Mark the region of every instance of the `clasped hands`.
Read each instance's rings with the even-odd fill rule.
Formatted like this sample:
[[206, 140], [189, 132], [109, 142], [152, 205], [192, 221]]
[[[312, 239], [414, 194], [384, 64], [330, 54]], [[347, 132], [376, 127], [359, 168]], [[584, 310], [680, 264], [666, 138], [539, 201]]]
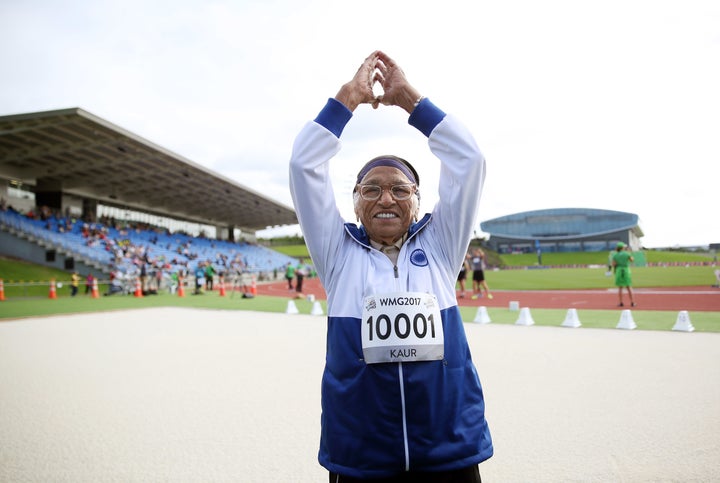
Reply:
[[[375, 51], [366, 58], [351, 81], [343, 85], [335, 98], [346, 106], [349, 110], [354, 111], [357, 106], [364, 103], [371, 104], [375, 110], [381, 104], [389, 106], [396, 105], [411, 113], [415, 106], [415, 102], [420, 98], [419, 92], [411, 86], [407, 80], [403, 71], [391, 58], [381, 51]], [[377, 82], [383, 90], [382, 94], [376, 95], [373, 89]]]

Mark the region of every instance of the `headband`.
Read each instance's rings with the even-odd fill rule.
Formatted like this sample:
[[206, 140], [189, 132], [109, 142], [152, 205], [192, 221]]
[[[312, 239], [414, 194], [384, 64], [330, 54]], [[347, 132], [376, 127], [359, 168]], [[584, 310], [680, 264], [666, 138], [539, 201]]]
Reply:
[[372, 160], [365, 164], [358, 174], [356, 183], [359, 184], [369, 171], [376, 167], [384, 166], [389, 167], [393, 167], [401, 171], [410, 180], [417, 185], [419, 184], [417, 178], [412, 169], [406, 164], [398, 159], [392, 158], [380, 157]]

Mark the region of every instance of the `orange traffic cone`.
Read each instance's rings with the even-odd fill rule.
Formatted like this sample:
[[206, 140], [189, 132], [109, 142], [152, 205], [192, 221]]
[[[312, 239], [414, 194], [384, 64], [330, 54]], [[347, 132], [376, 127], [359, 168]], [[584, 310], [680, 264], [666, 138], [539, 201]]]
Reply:
[[251, 287], [251, 291], [252, 295], [257, 295], [257, 288], [256, 281], [256, 277], [254, 274], [252, 277]]
[[223, 279], [220, 279], [219, 284], [219, 296], [221, 296], [221, 297], [226, 295], [226, 293]]
[[4, 301], [5, 300], [4, 287], [4, 283], [2, 279], [0, 279], [0, 301]]
[[93, 279], [92, 291], [91, 294], [92, 298], [99, 298], [99, 293], [97, 279]]
[[142, 288], [141, 282], [139, 278], [137, 279], [136, 280], [134, 296], [140, 298], [142, 298], [143, 297]]
[[52, 279], [50, 283], [49, 294], [49, 298], [52, 299], [57, 299], [56, 285], [54, 279]]

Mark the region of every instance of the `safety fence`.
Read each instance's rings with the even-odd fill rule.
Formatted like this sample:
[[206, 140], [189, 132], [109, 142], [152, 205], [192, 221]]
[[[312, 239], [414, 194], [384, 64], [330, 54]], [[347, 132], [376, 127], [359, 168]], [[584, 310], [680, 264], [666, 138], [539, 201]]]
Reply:
[[140, 297], [162, 293], [166, 293], [182, 297], [187, 293], [204, 293], [208, 291], [216, 292], [222, 297], [228, 292], [240, 292], [250, 295], [256, 295], [258, 277], [254, 274], [247, 274], [242, 277], [215, 277], [212, 283], [208, 284], [204, 279], [197, 279], [193, 276], [183, 279], [158, 281], [150, 277], [143, 280], [139, 277], [129, 277], [111, 280], [101, 280], [95, 279], [90, 282], [84, 280], [77, 283], [73, 291], [73, 280], [16, 281], [0, 279], [0, 302], [10, 298], [31, 298], [44, 297], [55, 299], [61, 296], [88, 296], [96, 298], [102, 296], [121, 295]]

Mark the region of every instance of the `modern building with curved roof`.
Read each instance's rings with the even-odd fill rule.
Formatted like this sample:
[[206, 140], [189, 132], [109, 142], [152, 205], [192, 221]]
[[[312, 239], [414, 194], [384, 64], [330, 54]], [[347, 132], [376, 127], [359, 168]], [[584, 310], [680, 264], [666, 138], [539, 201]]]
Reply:
[[617, 211], [585, 208], [554, 208], [517, 213], [481, 222], [480, 227], [483, 232], [490, 234], [488, 245], [493, 249], [502, 253], [508, 253], [516, 251], [529, 252], [540, 250], [544, 252], [603, 251], [615, 248], [618, 242], [624, 242], [634, 251], [641, 250], [640, 238], [644, 235], [639, 225], [639, 217], [635, 214]]

